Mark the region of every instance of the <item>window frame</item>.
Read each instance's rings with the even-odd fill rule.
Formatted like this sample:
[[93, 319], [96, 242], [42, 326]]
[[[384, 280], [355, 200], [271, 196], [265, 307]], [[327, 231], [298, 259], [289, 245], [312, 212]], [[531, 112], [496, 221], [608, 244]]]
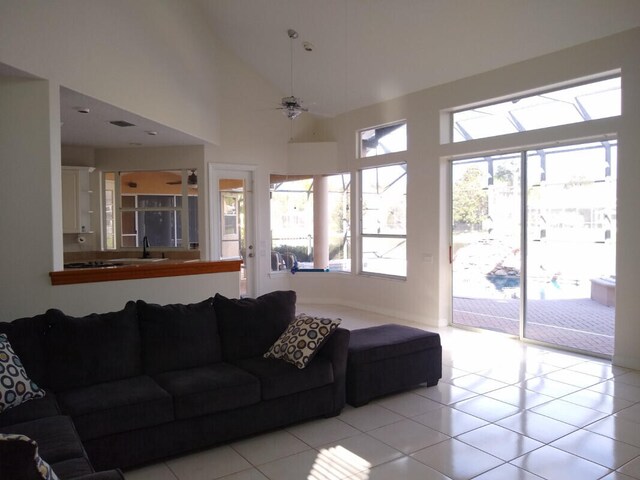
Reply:
[[[392, 234], [386, 233], [382, 234], [364, 233], [363, 211], [364, 201], [363, 197], [364, 193], [363, 184], [363, 171], [368, 170], [397, 166], [405, 166], [405, 176], [408, 180], [408, 162], [404, 161], [402, 162], [392, 163], [363, 167], [357, 170], [358, 204], [358, 262], [357, 271], [359, 275], [370, 276], [402, 280], [406, 280], [408, 272], [408, 262], [407, 258], [408, 248], [407, 220], [408, 202], [405, 202], [405, 234]], [[366, 270], [364, 268], [364, 250], [363, 246], [365, 238], [392, 239], [404, 239], [405, 247], [405, 275], [397, 275]], [[408, 198], [408, 181], [405, 186], [405, 198]]]
[[[343, 194], [348, 191], [346, 212], [348, 212], [348, 216], [342, 219], [347, 221], [347, 227], [344, 247], [349, 253], [349, 259], [344, 259], [339, 269], [330, 269], [330, 273], [351, 274], [353, 270], [353, 251], [352, 236], [353, 231], [351, 218], [353, 186], [353, 173], [349, 171], [342, 171], [337, 173], [305, 174], [284, 174], [270, 173], [270, 195], [269, 212], [270, 224], [270, 239], [271, 255], [277, 254], [275, 258], [271, 258], [269, 269], [270, 275], [288, 272], [291, 268], [289, 259], [280, 262], [280, 258], [293, 252], [280, 252], [282, 245], [274, 246], [273, 197], [274, 191], [272, 187], [275, 183], [271, 181], [274, 177], [283, 177], [282, 182], [310, 179], [311, 183], [308, 189], [304, 192], [311, 201], [312, 220], [311, 224], [312, 230], [309, 236], [309, 250], [313, 253], [313, 238], [315, 234], [316, 219], [313, 204], [315, 200], [315, 177], [343, 177], [348, 177]], [[334, 230], [332, 230], [332, 220], [330, 217], [327, 221], [328, 234], [329, 262], [331, 262], [331, 241]], [[300, 263], [304, 266], [300, 268], [308, 268], [308, 263], [314, 263], [308, 259], [301, 260], [294, 255], [294, 264]], [[329, 191], [329, 207], [331, 210], [331, 191]], [[334, 262], [333, 267], [337, 268]]]
[[[359, 129], [356, 131], [356, 146], [358, 158], [362, 159], [404, 152], [408, 151], [408, 123], [406, 119], [402, 119], [391, 122]], [[404, 149], [398, 150], [392, 152], [378, 153], [371, 155], [365, 155], [363, 151], [363, 143], [362, 134], [367, 131], [388, 128], [394, 126], [405, 126], [405, 142]]]
[[602, 73], [542, 87], [475, 103], [465, 105], [446, 110], [448, 118], [448, 126], [449, 130], [448, 134], [447, 143], [454, 144], [463, 144], [466, 142], [491, 138], [495, 138], [502, 135], [511, 135], [534, 131], [546, 128], [554, 128], [567, 125], [586, 123], [606, 118], [615, 118], [617, 115], [593, 119], [587, 119], [582, 121], [565, 123], [543, 127], [538, 127], [519, 131], [467, 139], [455, 141], [455, 123], [454, 118], [456, 114], [463, 112], [490, 107], [510, 102], [516, 103], [524, 99], [541, 96], [587, 85], [614, 79], [620, 79], [622, 82], [621, 71], [618, 69]]
[[[198, 170], [195, 168], [166, 168], [168, 169], [107, 171], [103, 175], [102, 187], [104, 203], [103, 213], [104, 217], [103, 226], [103, 231], [107, 232], [108, 214], [109, 207], [106, 202], [108, 174], [113, 174], [113, 196], [110, 214], [113, 216], [114, 238], [114, 248], [108, 248], [105, 234], [103, 242], [103, 250], [118, 251], [126, 251], [137, 250], [141, 247], [138, 237], [138, 212], [172, 212], [174, 216], [174, 223], [176, 242], [179, 228], [181, 233], [180, 245], [173, 246], [163, 245], [152, 245], [154, 247], [171, 250], [190, 250], [199, 248], [200, 238], [192, 242], [191, 233], [190, 197], [199, 198], [199, 194], [189, 195], [189, 175]], [[138, 173], [169, 172], [180, 172], [181, 178], [181, 193], [122, 193], [121, 187], [123, 174]], [[136, 229], [136, 233], [127, 235], [136, 239], [135, 246], [123, 246], [122, 213], [130, 212], [134, 214], [134, 222]], [[168, 207], [138, 207], [139, 196], [151, 195], [167, 197], [173, 197], [174, 206]], [[134, 206], [123, 206], [123, 197], [130, 197], [134, 199]], [[180, 212], [180, 224], [177, 223], [178, 212]], [[196, 223], [199, 215], [197, 211], [195, 217]], [[196, 201], [196, 208], [199, 208], [199, 201]]]

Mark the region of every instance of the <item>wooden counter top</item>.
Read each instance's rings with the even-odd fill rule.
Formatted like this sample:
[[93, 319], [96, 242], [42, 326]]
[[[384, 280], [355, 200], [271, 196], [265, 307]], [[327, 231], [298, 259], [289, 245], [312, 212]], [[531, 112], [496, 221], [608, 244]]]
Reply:
[[231, 260], [227, 261], [167, 261], [163, 262], [91, 268], [68, 269], [49, 273], [52, 285], [63, 285], [98, 282], [167, 277], [216, 273], [233, 272], [240, 271], [242, 260]]

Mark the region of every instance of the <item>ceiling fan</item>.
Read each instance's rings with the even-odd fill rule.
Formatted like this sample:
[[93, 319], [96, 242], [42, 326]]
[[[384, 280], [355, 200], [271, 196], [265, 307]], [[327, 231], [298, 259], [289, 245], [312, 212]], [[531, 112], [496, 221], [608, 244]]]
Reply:
[[308, 108], [302, 106], [303, 100], [293, 95], [293, 41], [298, 38], [298, 33], [292, 29], [288, 29], [287, 34], [290, 39], [290, 52], [291, 60], [290, 64], [291, 68], [290, 77], [290, 86], [291, 92], [290, 96], [282, 97], [280, 105], [277, 109], [282, 110], [284, 115], [291, 120], [294, 119], [304, 112], [308, 112]]
[[[197, 188], [197, 179], [196, 170], [189, 170], [189, 174], [187, 178], [187, 183], [188, 187], [193, 188]], [[166, 184], [171, 185], [178, 185], [182, 184], [182, 180], [175, 180], [177, 181], [172, 181], [166, 182]]]

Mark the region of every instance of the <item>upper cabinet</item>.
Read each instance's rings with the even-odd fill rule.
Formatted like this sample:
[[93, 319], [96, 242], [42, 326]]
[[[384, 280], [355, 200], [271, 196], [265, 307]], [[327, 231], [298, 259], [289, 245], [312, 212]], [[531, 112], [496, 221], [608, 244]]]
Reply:
[[82, 167], [62, 166], [62, 196], [63, 218], [63, 233], [92, 233], [92, 223], [91, 196], [93, 192], [90, 187], [90, 174], [94, 169], [91, 167]]

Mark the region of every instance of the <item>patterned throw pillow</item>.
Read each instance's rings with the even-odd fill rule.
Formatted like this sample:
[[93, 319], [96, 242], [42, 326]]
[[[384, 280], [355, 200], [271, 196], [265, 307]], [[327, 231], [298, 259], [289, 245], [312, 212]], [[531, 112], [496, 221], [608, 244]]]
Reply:
[[27, 436], [16, 434], [4, 434], [0, 433], [0, 457], [4, 456], [3, 460], [0, 464], [0, 477], [4, 478], [3, 474], [8, 478], [55, 480], [60, 480], [48, 464], [39, 456], [37, 443]]
[[341, 319], [335, 319], [312, 317], [303, 313], [296, 316], [296, 317], [278, 339], [264, 355], [265, 358], [272, 358], [281, 359], [296, 366], [300, 369], [304, 369], [319, 349], [341, 322]]
[[0, 413], [10, 408], [17, 406], [26, 401], [44, 396], [45, 392], [29, 379], [23, 366], [19, 358], [15, 353], [10, 344], [6, 334], [0, 334]]

